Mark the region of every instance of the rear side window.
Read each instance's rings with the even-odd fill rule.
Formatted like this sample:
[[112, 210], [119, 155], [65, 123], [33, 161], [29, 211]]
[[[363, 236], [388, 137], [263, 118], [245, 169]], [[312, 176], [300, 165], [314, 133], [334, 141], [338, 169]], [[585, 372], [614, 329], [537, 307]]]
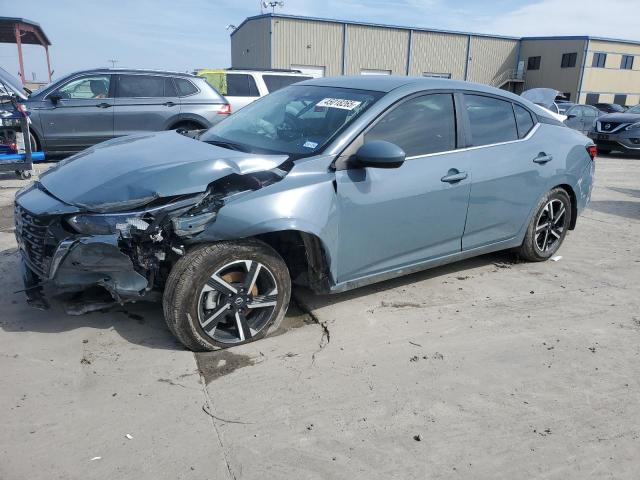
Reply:
[[305, 76], [283, 75], [276, 75], [266, 74], [262, 77], [269, 92], [272, 92], [298, 82], [311, 79], [312, 77]]
[[375, 140], [384, 140], [395, 144], [401, 147], [408, 157], [453, 150], [456, 148], [456, 139], [455, 116], [452, 94], [431, 94], [411, 99], [403, 103], [384, 116], [377, 124], [366, 133], [364, 138], [365, 142]]
[[530, 132], [534, 125], [533, 119], [529, 111], [519, 105], [514, 104], [514, 108], [516, 119], [518, 134], [518, 138], [523, 138]]
[[120, 75], [118, 83], [118, 97], [137, 98], [160, 97], [165, 96], [164, 92], [165, 88], [165, 77], [146, 75]]
[[471, 95], [465, 94], [466, 111], [469, 119], [473, 146], [479, 146], [511, 141], [518, 139], [518, 134], [513, 110], [511, 102], [478, 95]]
[[227, 74], [227, 86], [226, 95], [230, 96], [253, 97], [258, 97], [259, 95], [255, 82], [251, 75], [237, 73], [239, 74]]
[[178, 91], [178, 95], [182, 97], [192, 95], [198, 92], [198, 89], [189, 81], [183, 78], [175, 78], [174, 80]]

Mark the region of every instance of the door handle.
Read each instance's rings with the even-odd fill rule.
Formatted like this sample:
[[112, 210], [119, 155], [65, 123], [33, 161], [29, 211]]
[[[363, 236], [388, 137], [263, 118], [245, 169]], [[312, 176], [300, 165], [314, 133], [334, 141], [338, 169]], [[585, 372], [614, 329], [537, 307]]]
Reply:
[[540, 164], [544, 164], [552, 160], [553, 160], [553, 156], [544, 154], [545, 153], [540, 153], [538, 156], [533, 159], [533, 162], [536, 163]]
[[102, 103], [95, 105], [99, 108], [108, 108], [112, 106], [111, 104], [107, 103]]
[[441, 180], [442, 182], [451, 183], [455, 183], [460, 181], [466, 179], [468, 175], [467, 174], [466, 172], [461, 172], [455, 169], [450, 169], [452, 170], [449, 170], [448, 174], [442, 177]]
[[169, 102], [165, 102], [163, 105], [168, 107], [172, 107], [176, 105], [177, 104], [171, 101], [167, 101]]

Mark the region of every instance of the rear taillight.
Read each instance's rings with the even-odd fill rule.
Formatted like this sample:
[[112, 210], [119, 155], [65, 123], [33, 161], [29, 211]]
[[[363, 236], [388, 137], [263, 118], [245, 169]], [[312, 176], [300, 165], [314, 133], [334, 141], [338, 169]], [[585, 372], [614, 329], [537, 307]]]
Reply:
[[596, 145], [588, 145], [586, 148], [588, 153], [590, 156], [593, 161], [596, 157], [598, 152], [597, 147]]
[[218, 115], [230, 115], [231, 113], [231, 106], [230, 104], [226, 104], [221, 106], [218, 112]]

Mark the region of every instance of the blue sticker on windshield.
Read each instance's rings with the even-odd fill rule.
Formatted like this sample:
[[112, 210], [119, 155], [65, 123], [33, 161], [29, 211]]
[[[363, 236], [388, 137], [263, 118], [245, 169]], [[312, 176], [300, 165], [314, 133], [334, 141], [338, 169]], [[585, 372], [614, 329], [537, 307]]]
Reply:
[[306, 141], [303, 145], [303, 147], [313, 149], [317, 147], [318, 143], [310, 141]]

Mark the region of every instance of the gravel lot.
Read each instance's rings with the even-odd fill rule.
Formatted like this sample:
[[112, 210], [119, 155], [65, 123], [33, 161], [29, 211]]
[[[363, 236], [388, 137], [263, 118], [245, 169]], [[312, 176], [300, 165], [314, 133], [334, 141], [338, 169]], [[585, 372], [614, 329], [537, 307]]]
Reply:
[[640, 468], [640, 221], [640, 159], [610, 156], [597, 158], [597, 180], [591, 204], [559, 252], [561, 261], [536, 264], [519, 263], [508, 253], [485, 256], [335, 296], [316, 297], [300, 290], [280, 335], [228, 351], [194, 355], [179, 346], [165, 327], [159, 306], [138, 304], [77, 317], [66, 316], [58, 305], [45, 313], [26, 306], [21, 289], [12, 223], [12, 196], [24, 182], [0, 173], [0, 479], [44, 479], [326, 479], [330, 478], [395, 479], [637, 479]]

